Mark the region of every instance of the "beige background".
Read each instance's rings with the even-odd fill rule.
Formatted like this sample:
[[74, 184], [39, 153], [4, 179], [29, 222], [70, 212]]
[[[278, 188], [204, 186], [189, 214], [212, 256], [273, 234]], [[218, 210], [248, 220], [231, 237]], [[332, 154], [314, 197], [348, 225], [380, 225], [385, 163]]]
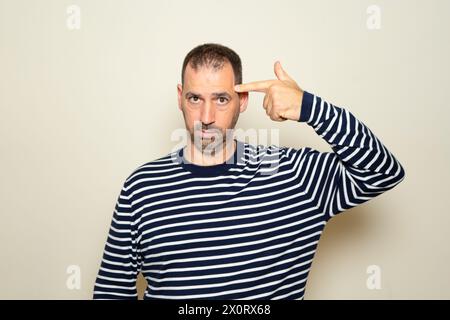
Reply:
[[[177, 106], [176, 86], [179, 82], [183, 58], [192, 47], [205, 42], [217, 42], [230, 47], [242, 57], [244, 82], [274, 78], [273, 64], [277, 59], [302, 88], [350, 111], [370, 128], [396, 156], [406, 169], [406, 179], [392, 190], [331, 220], [322, 236], [307, 284], [305, 299], [450, 299], [449, 205], [450, 158], [449, 133], [450, 1], [367, 1], [363, 0], [327, 1], [234, 1], [124, 1], [0, 0], [0, 199], [1, 203], [0, 264], [0, 299], [90, 299], [115, 203], [124, 179], [139, 165], [167, 154], [178, 143], [171, 140], [171, 133], [185, 124]], [[307, 125], [293, 122], [272, 122], [262, 108], [263, 95], [252, 93], [247, 111], [241, 115], [236, 127], [280, 129], [280, 144], [295, 147], [310, 146], [322, 151], [331, 151], [330, 147]], [[73, 3], [81, 8], [81, 30], [68, 30], [66, 8]], [[381, 7], [381, 30], [371, 30], [366, 27], [368, 5]], [[369, 290], [366, 285], [370, 264], [381, 267], [381, 290]], [[80, 266], [81, 288], [72, 290], [67, 287], [67, 268], [72, 265]]]

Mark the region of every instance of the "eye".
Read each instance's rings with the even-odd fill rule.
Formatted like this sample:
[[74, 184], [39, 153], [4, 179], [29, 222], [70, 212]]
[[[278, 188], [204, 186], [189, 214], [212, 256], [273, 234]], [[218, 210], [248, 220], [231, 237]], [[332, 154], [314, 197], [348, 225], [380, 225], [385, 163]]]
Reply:
[[[198, 102], [198, 97], [196, 96], [193, 96], [189, 97], [189, 100], [194, 103], [197, 103]], [[193, 99], [197, 99], [196, 101], [191, 100]]]
[[221, 103], [222, 101], [221, 99], [224, 99], [226, 101], [223, 101], [223, 103], [220, 104], [224, 104], [229, 101], [228, 100], [228, 99], [224, 97], [219, 97], [218, 99]]

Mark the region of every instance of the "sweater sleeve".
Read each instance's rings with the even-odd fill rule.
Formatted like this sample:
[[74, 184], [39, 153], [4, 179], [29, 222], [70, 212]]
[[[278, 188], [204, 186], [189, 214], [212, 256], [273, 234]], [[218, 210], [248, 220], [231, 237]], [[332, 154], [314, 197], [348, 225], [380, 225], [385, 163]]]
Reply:
[[319, 207], [324, 213], [327, 221], [334, 216], [350, 208], [354, 207], [371, 199], [398, 185], [405, 178], [405, 170], [399, 162], [367, 126], [355, 117], [352, 113], [345, 109], [334, 105], [309, 92], [304, 91], [301, 108], [299, 122], [304, 122], [311, 126], [331, 147], [334, 152], [320, 152], [311, 148], [306, 148], [306, 159], [316, 165], [321, 170], [315, 170], [313, 177], [313, 184], [315, 188]]
[[137, 235], [137, 229], [134, 224], [132, 204], [128, 190], [125, 182], [116, 203], [108, 235], [104, 249], [101, 264], [96, 279], [93, 295], [93, 299], [137, 299], [136, 281], [141, 268], [141, 260], [138, 248]]

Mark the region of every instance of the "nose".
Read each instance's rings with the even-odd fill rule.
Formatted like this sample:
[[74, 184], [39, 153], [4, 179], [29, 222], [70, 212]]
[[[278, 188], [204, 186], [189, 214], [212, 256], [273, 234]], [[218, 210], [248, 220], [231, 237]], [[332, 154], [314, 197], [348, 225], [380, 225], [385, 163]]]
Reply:
[[203, 106], [201, 112], [201, 120], [203, 124], [208, 125], [215, 122], [215, 108], [214, 104], [209, 101], [207, 101]]

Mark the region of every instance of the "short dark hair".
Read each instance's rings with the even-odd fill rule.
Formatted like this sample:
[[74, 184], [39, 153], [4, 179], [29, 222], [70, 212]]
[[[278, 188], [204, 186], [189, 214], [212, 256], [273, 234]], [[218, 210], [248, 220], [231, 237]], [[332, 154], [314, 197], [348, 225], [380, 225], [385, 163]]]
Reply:
[[223, 68], [224, 64], [228, 61], [231, 65], [233, 69], [235, 81], [235, 84], [242, 84], [242, 66], [240, 57], [235, 51], [223, 45], [215, 43], [205, 43], [193, 48], [186, 56], [183, 63], [181, 78], [182, 85], [184, 85], [184, 74], [188, 63], [196, 72], [201, 67], [211, 67], [215, 70], [219, 70]]

